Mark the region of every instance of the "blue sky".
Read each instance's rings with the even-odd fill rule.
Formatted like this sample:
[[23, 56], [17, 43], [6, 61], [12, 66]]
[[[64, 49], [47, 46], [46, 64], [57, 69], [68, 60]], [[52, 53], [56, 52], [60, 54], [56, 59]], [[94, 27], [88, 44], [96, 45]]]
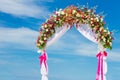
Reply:
[[[97, 11], [96, 13], [105, 12], [103, 13], [108, 15], [104, 18], [109, 28], [109, 30], [114, 31], [114, 36], [115, 40], [113, 42], [113, 48], [111, 51], [107, 49], [108, 55], [108, 60], [107, 58], [108, 66], [107, 80], [120, 80], [120, 53], [119, 55], [120, 49], [120, 17], [120, 8], [119, 10], [120, 4], [119, 6], [120, 1], [118, 0], [65, 0], [0, 0], [0, 80], [41, 80], [39, 60], [38, 57], [40, 54], [37, 53], [37, 49], [35, 44], [40, 26], [56, 9], [64, 8], [70, 5], [75, 5], [79, 4], [84, 5], [89, 4], [89, 7], [98, 6]], [[97, 67], [97, 60], [96, 56], [97, 52], [97, 45], [92, 42], [88, 40], [83, 36], [74, 28], [70, 29], [66, 34], [53, 44], [49, 47], [47, 49], [48, 57], [49, 57], [48, 61], [49, 71], [49, 80], [95, 80], [95, 78]]]

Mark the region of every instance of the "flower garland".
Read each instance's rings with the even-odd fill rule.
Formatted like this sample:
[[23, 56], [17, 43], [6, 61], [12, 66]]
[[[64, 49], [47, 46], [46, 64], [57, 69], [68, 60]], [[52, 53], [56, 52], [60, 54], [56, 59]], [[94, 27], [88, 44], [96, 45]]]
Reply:
[[78, 26], [78, 24], [89, 24], [89, 25], [91, 28], [95, 33], [97, 37], [97, 41], [101, 43], [102, 44], [104, 48], [112, 49], [112, 41], [113, 37], [112, 36], [112, 32], [111, 32], [107, 29], [104, 28], [105, 24], [105, 22], [103, 20], [103, 16], [102, 16], [95, 14], [95, 10], [93, 9], [89, 9], [86, 7], [81, 7], [79, 8], [72, 5], [73, 6], [70, 6], [66, 8], [63, 10], [61, 10], [61, 9], [57, 11], [51, 16], [50, 17], [44, 24], [43, 23], [40, 29], [40, 35], [38, 36], [37, 43], [37, 47], [40, 49], [44, 49], [46, 46], [47, 40], [55, 34], [56, 27], [57, 28], [58, 28], [65, 24], [71, 25], [71, 28], [75, 23], [76, 25], [76, 29]]

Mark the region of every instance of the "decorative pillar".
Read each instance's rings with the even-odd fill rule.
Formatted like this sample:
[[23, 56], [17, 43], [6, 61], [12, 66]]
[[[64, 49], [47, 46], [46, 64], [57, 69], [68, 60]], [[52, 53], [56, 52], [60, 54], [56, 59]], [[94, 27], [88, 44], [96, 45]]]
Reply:
[[43, 51], [42, 52], [42, 53], [40, 57], [39, 56], [40, 62], [40, 70], [42, 77], [42, 79], [40, 80], [48, 80], [48, 76], [47, 78], [48, 72], [48, 68], [46, 60], [47, 62], [47, 54], [45, 50]]
[[106, 60], [107, 56], [107, 53], [101, 44], [98, 45], [99, 51], [99, 52], [96, 56], [98, 59], [98, 67], [96, 76], [96, 80], [106, 80], [107, 66]]

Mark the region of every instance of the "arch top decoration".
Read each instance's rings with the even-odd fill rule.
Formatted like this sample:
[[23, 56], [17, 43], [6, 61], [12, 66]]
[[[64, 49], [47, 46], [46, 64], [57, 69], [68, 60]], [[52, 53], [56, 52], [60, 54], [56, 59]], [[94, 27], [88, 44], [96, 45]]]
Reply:
[[113, 32], [111, 32], [106, 28], [104, 28], [105, 24], [104, 19], [103, 21], [103, 16], [101, 15], [95, 14], [95, 10], [93, 9], [89, 9], [86, 7], [80, 7], [70, 6], [68, 7], [63, 10], [61, 10], [61, 9], [57, 11], [51, 16], [50, 17], [45, 23], [43, 23], [40, 29], [40, 35], [38, 37], [37, 43], [37, 47], [40, 49], [45, 49], [48, 39], [50, 39], [55, 33], [57, 28], [59, 28], [63, 26], [64, 25], [66, 25], [66, 27], [70, 26], [71, 28], [75, 23], [76, 27], [77, 28], [78, 28], [80, 24], [88, 24], [89, 26], [92, 30], [93, 31], [95, 32], [97, 42], [100, 43], [101, 43], [104, 48], [112, 49], [112, 37], [111, 33]]
[[[95, 9], [88, 9], [88, 7], [77, 7], [73, 5], [72, 6], [68, 6], [68, 7], [62, 10], [63, 9], [57, 10], [59, 11], [54, 12], [54, 14], [50, 16], [50, 18], [46, 20], [46, 22], [42, 24], [42, 25], [39, 32], [40, 33], [37, 40], [37, 47], [42, 51], [42, 55], [39, 57], [40, 59], [41, 68], [42, 80], [48, 80], [47, 76], [46, 76], [48, 72], [46, 60], [47, 60], [47, 56], [45, 51], [46, 47], [50, 45], [56, 40], [60, 37], [68, 30], [74, 26], [75, 26], [77, 30], [87, 38], [92, 41], [98, 44], [99, 52], [97, 56], [98, 60], [98, 69], [97, 73], [96, 80], [106, 80], [105, 73], [106, 75], [106, 65], [105, 58], [107, 55], [105, 49], [112, 49], [112, 42], [113, 38], [112, 36], [112, 32], [111, 32], [106, 28], [105, 27], [104, 17], [101, 15], [95, 14]], [[102, 61], [99, 60], [103, 59], [102, 60]]]

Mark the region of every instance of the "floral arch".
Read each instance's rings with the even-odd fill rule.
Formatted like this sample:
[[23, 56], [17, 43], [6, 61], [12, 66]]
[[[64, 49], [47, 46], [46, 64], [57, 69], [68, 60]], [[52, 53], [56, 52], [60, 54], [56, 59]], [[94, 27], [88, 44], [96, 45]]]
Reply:
[[75, 26], [76, 28], [83, 36], [97, 44], [98, 44], [98, 48], [99, 52], [97, 55], [98, 61], [98, 68], [96, 78], [96, 80], [106, 80], [106, 76], [105, 75], [107, 71], [107, 65], [105, 59], [106, 61], [107, 54], [106, 49], [112, 49], [112, 39], [113, 41], [112, 33], [108, 29], [104, 27], [105, 25], [105, 21], [104, 23], [103, 16], [101, 15], [95, 14], [95, 9], [88, 9], [88, 7], [76, 7], [72, 5], [73, 6], [69, 6], [63, 10], [61, 9], [57, 11], [51, 16], [50, 17], [45, 23], [43, 23], [40, 29], [39, 34], [37, 41], [37, 47], [40, 49], [37, 51], [42, 53], [40, 57], [39, 56], [40, 61], [41, 71], [42, 76], [42, 80], [48, 80], [47, 76], [48, 72], [48, 67], [46, 61], [47, 59], [46, 48], [51, 45], [51, 44], [62, 36], [67, 30], [71, 29], [72, 26]]

